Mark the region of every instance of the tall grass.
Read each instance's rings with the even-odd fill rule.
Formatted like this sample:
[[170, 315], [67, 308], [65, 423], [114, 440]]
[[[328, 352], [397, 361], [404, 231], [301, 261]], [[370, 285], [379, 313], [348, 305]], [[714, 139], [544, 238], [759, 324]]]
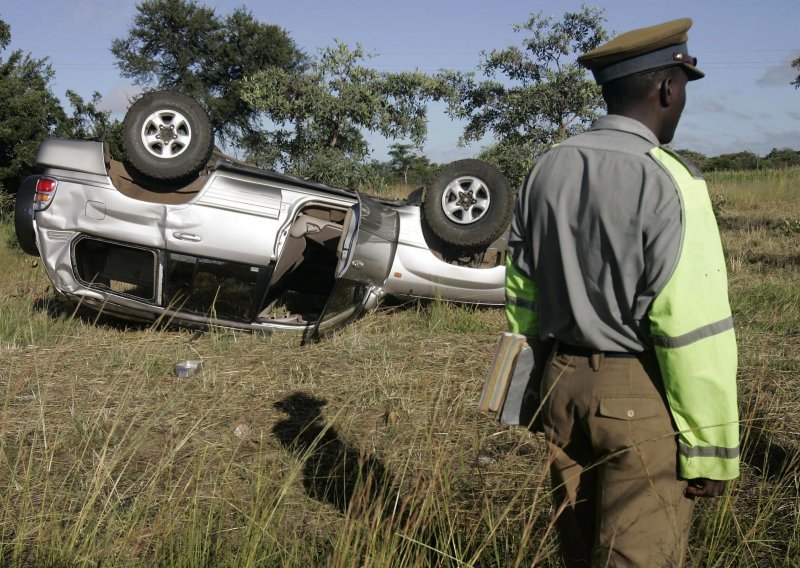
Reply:
[[787, 229], [793, 221], [800, 220], [800, 169], [726, 172], [708, 176], [710, 189], [721, 203], [719, 218], [729, 269], [730, 295], [740, 352], [739, 386], [742, 423], [743, 474], [724, 500], [705, 502], [700, 519], [706, 542], [713, 544], [708, 553], [707, 565], [765, 566], [795, 565], [800, 549], [800, 457], [797, 434], [800, 430], [800, 324], [800, 234]]
[[769, 169], [765, 170], [709, 172], [705, 174], [710, 192], [717, 202], [722, 200], [726, 212], [737, 217], [759, 215], [772, 217], [778, 220], [793, 216], [795, 220], [800, 218], [800, 168], [789, 168], [787, 169]]
[[[301, 347], [299, 336], [266, 336], [212, 329], [202, 333], [126, 324], [77, 312], [56, 301], [40, 264], [6, 244], [0, 244], [0, 260], [6, 268], [0, 279], [0, 564], [11, 566], [167, 565], [172, 566], [559, 566], [551, 520], [550, 492], [543, 439], [524, 430], [501, 427], [473, 411], [497, 335], [505, 326], [502, 311], [433, 302], [383, 308], [317, 344]], [[694, 566], [792, 566], [800, 555], [800, 469], [797, 440], [800, 427], [800, 277], [797, 236], [770, 222], [754, 223], [749, 203], [763, 203], [769, 190], [774, 205], [758, 210], [762, 222], [796, 212], [795, 189], [770, 190], [772, 180], [754, 179], [749, 189], [737, 180], [716, 179], [713, 188], [730, 198], [720, 217], [730, 270], [731, 296], [739, 341], [744, 473], [723, 498], [698, 502], [687, 564]], [[175, 377], [172, 365], [181, 359], [203, 359], [203, 373], [184, 379]], [[8, 225], [1, 226], [7, 241], [12, 237]]]

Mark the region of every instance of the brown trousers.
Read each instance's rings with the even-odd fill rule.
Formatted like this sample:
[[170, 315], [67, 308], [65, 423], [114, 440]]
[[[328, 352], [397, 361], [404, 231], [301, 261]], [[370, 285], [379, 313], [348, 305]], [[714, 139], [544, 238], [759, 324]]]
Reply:
[[663, 386], [657, 362], [651, 353], [635, 358], [610, 358], [602, 355], [582, 356], [554, 354], [548, 362], [542, 382], [542, 420], [551, 458], [551, 478], [554, 490], [556, 522], [563, 557], [567, 566], [680, 566], [683, 562], [692, 511], [692, 501], [684, 496], [686, 482], [677, 477], [677, 445], [674, 426], [666, 404]]

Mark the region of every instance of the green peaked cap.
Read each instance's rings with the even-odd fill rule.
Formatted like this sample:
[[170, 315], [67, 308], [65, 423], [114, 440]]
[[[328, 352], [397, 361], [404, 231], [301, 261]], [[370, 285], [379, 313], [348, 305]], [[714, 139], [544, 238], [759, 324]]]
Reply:
[[704, 77], [704, 73], [696, 68], [697, 59], [689, 55], [687, 47], [688, 31], [692, 25], [691, 18], [681, 18], [644, 28], [636, 29], [622, 34], [595, 49], [580, 56], [577, 61], [583, 66], [592, 71], [596, 81], [601, 84], [624, 77], [657, 69], [678, 65], [683, 66], [691, 81]]

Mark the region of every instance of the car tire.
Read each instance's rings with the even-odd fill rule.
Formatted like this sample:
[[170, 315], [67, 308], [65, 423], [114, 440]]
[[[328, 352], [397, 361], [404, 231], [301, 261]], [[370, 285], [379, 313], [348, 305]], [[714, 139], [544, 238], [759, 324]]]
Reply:
[[30, 176], [23, 181], [16, 195], [15, 206], [15, 231], [17, 240], [21, 249], [26, 253], [33, 256], [40, 256], [36, 243], [36, 237], [33, 224], [34, 216], [33, 202], [38, 176]]
[[446, 244], [461, 249], [476, 249], [488, 246], [504, 233], [510, 223], [514, 204], [514, 196], [506, 179], [496, 167], [484, 161], [475, 159], [466, 159], [450, 163], [441, 168], [428, 188], [423, 205], [423, 217], [430, 230]]
[[145, 94], [130, 107], [123, 121], [122, 145], [127, 163], [140, 174], [155, 181], [172, 181], [196, 175], [208, 162], [214, 147], [214, 138], [208, 114], [196, 100], [184, 94], [172, 91], [153, 91]]

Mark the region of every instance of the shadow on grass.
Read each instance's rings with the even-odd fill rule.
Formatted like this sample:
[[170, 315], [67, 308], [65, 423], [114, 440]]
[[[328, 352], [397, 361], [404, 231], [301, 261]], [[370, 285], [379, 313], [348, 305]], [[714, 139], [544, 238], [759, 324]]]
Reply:
[[800, 266], [800, 254], [781, 254], [759, 253], [747, 253], [746, 260], [751, 264], [761, 264], [768, 267], [775, 268], [789, 268], [797, 266]]
[[383, 461], [362, 451], [342, 438], [335, 428], [326, 422], [323, 412], [326, 400], [306, 393], [296, 392], [275, 403], [276, 408], [289, 415], [273, 427], [273, 434], [287, 450], [303, 462], [303, 486], [309, 497], [332, 506], [352, 519], [362, 519], [365, 527], [379, 528], [385, 536], [403, 534], [411, 538], [400, 546], [419, 560], [424, 560], [429, 565], [435, 565], [441, 560], [439, 520], [427, 501], [431, 498], [430, 490], [402, 489], [396, 478], [388, 471]]
[[776, 230], [781, 229], [783, 225], [783, 221], [771, 217], [767, 218], [730, 217], [729, 217], [724, 215], [717, 220], [720, 230], [744, 231], [765, 230]]
[[[488, 542], [473, 524], [451, 516], [447, 505], [462, 499], [474, 499], [479, 502], [487, 498], [484, 493], [470, 493], [463, 487], [449, 486], [445, 478], [429, 477], [422, 472], [415, 481], [412, 473], [404, 472], [403, 479], [411, 482], [401, 484], [381, 459], [366, 453], [344, 439], [324, 416], [326, 399], [296, 391], [275, 403], [274, 407], [289, 415], [273, 426], [273, 434], [287, 451], [296, 457], [302, 465], [302, 482], [307, 496], [332, 506], [354, 523], [346, 523], [369, 533], [360, 541], [374, 547], [376, 542], [394, 541], [390, 546], [397, 565], [444, 566], [449, 565], [472, 565], [480, 559], [489, 559], [489, 565], [496, 565], [491, 560], [494, 555], [508, 553], [516, 544], [506, 541]], [[541, 516], [547, 524], [550, 515]], [[534, 546], [530, 553], [538, 555]], [[541, 532], [547, 534], [547, 526]]]
[[[400, 500], [399, 487], [387, 471], [385, 464], [378, 458], [367, 455], [341, 438], [335, 428], [326, 424], [322, 410], [328, 402], [324, 399], [298, 391], [275, 403], [276, 408], [288, 414], [287, 418], [278, 422], [273, 428], [273, 433], [286, 449], [303, 460], [303, 484], [308, 496], [333, 506], [343, 513], [355, 507], [365, 510], [372, 509], [378, 510], [383, 519], [394, 517], [394, 504]], [[401, 514], [399, 521], [404, 522], [406, 516]]]
[[800, 472], [800, 447], [793, 447], [775, 442], [772, 438], [771, 432], [754, 426], [744, 443], [742, 453], [742, 460], [750, 466], [761, 472], [768, 478], [772, 480], [797, 476]]

